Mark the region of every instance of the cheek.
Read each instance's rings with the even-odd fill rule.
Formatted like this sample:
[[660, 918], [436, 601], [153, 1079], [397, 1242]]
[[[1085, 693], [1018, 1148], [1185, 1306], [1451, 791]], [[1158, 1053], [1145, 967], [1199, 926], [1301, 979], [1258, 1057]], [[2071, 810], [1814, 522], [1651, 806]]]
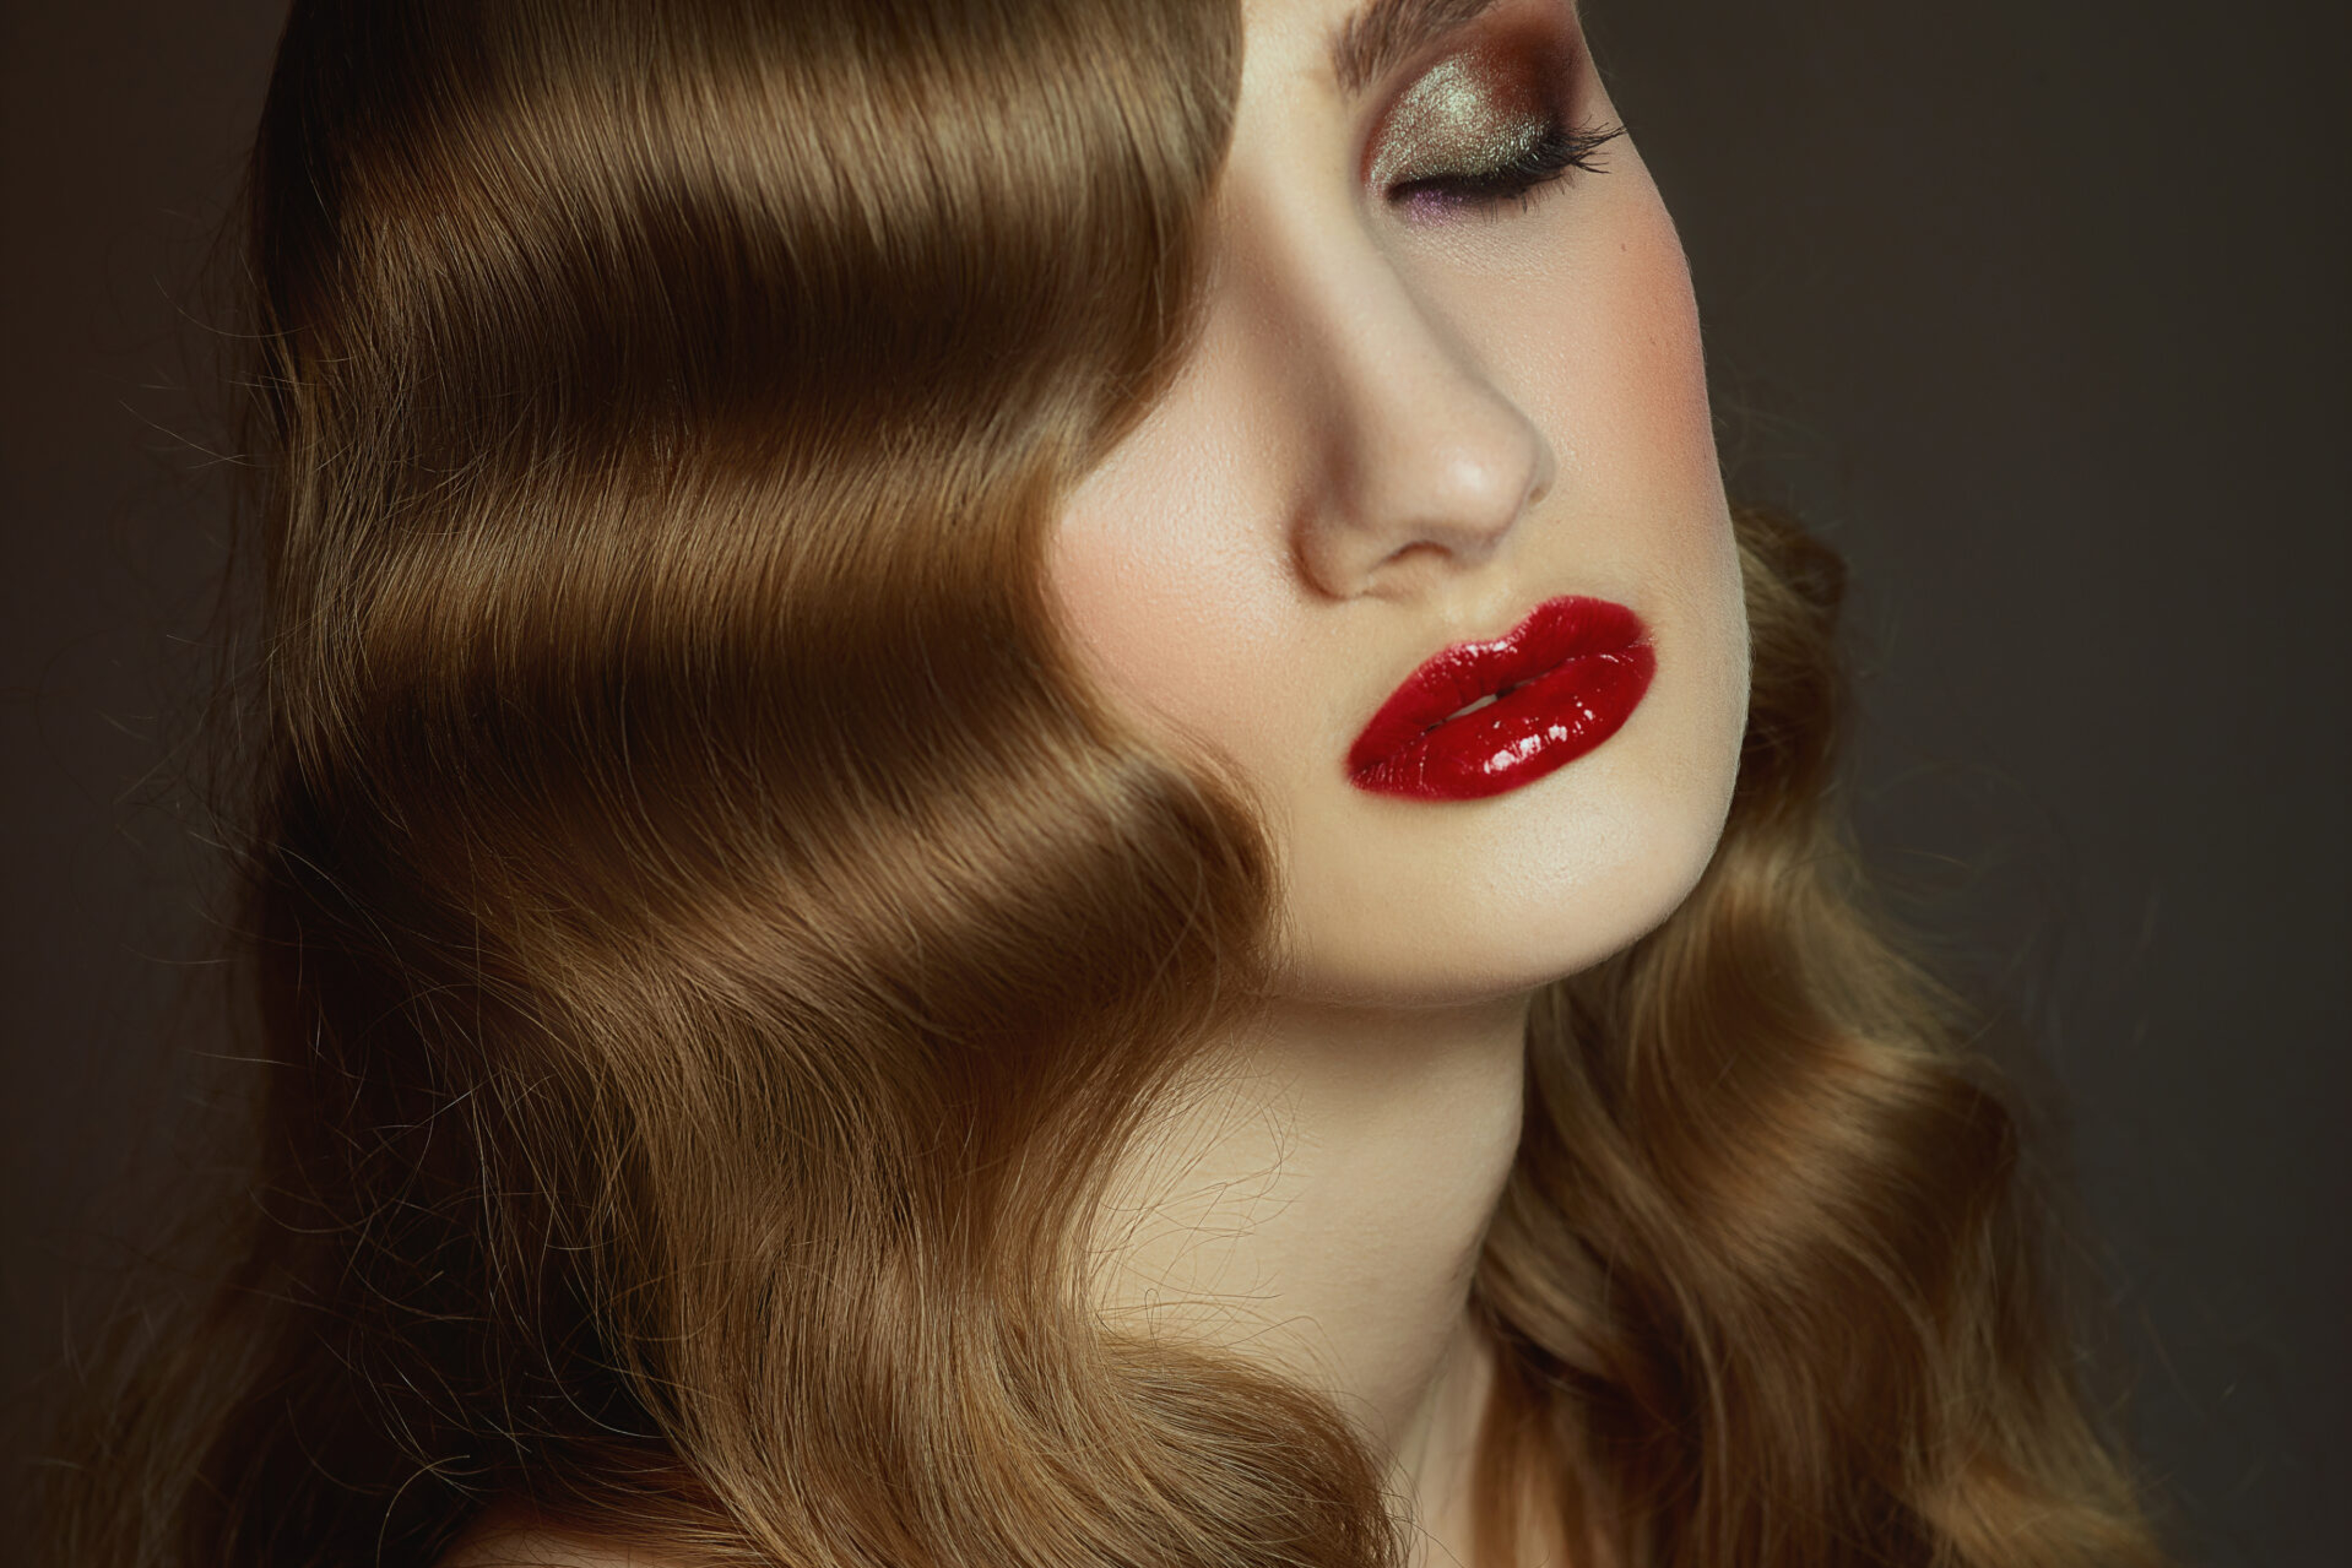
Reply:
[[1596, 499], [1614, 512], [1643, 517], [1666, 551], [1657, 565], [1691, 580], [1678, 585], [1699, 610], [1719, 602], [1721, 585], [1737, 578], [1696, 311], [1680, 245], [1662, 207], [1652, 201], [1646, 216], [1595, 269], [1595, 285], [1618, 308], [1590, 313], [1568, 350], [1583, 355], [1584, 374], [1563, 366], [1550, 383], [1561, 388], [1559, 417], [1577, 447], [1571, 466]]
[[1496, 370], [1516, 388], [1529, 413], [1556, 440], [1565, 482], [1583, 486], [1594, 497], [1639, 499], [1646, 509], [1719, 486], [1697, 318], [1686, 264], [1670, 219], [1645, 176], [1630, 168], [1605, 202], [1570, 215], [1570, 232], [1545, 268], [1524, 276], [1502, 309], [1490, 304], [1483, 316], [1499, 328], [1489, 341]]
[[1244, 454], [1234, 449], [1231, 430], [1221, 440], [1184, 440], [1183, 431], [1199, 413], [1200, 392], [1181, 386], [1138, 433], [1077, 488], [1067, 504], [1046, 551], [1049, 580], [1079, 658], [1125, 712], [1168, 739], [1180, 738], [1227, 754], [1277, 719], [1263, 686], [1264, 672], [1282, 663], [1281, 631], [1289, 607], [1265, 542], [1230, 525]]

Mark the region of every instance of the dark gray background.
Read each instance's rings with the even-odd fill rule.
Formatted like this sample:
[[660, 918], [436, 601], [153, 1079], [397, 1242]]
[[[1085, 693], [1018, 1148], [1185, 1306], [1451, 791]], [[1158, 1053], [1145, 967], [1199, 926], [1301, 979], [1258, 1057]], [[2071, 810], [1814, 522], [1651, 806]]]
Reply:
[[[2190, 1562], [2309, 1568], [2346, 1561], [2347, 902], [2347, 404], [2345, 30], [2339, 5], [2135, 0], [1986, 0], [1970, 7], [1830, 0], [1601, 0], [1598, 32], [1622, 107], [1682, 223], [1702, 296], [1736, 488], [1798, 509], [1850, 554], [1867, 679], [1856, 811], [1874, 858], [1993, 1017], [2033, 1043], [2077, 1186], [2142, 1448]], [[9, 0], [0, 37], [5, 402], [0, 402], [0, 835], [8, 888], [0, 913], [0, 1388], [18, 1429], [28, 1388], [58, 1385], [69, 1281], [100, 1280], [135, 1234], [182, 1082], [173, 1057], [211, 1040], [186, 978], [207, 951], [197, 826], [178, 787], [220, 538], [217, 400], [197, 396], [212, 337], [201, 265], [261, 83], [278, 6], [263, 0]]]

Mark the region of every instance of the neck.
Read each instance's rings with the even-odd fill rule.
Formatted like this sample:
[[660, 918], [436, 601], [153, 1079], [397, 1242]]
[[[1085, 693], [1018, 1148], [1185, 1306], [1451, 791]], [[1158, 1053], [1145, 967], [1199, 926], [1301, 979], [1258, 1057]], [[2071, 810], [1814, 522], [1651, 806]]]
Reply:
[[1443, 1009], [1360, 1009], [1282, 1002], [1208, 1058], [1172, 1109], [1123, 1155], [1103, 1233], [1102, 1301], [1112, 1321], [1160, 1334], [1176, 1333], [1258, 1361], [1328, 1394], [1391, 1461], [1393, 1484], [1413, 1501], [1424, 1531], [1443, 1541], [1455, 1532], [1491, 1364], [1465, 1309], [1485, 1228], [1513, 1164], [1519, 1131], [1528, 995], [1489, 1002]]

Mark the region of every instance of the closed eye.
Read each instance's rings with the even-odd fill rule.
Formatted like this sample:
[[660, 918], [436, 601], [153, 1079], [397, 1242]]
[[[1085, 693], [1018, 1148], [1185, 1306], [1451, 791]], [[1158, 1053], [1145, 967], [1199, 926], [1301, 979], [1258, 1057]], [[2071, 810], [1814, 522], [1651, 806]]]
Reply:
[[1524, 206], [1538, 190], [1574, 171], [1591, 173], [1607, 172], [1600, 151], [1622, 134], [1622, 126], [1576, 127], [1552, 118], [1535, 133], [1518, 140], [1501, 156], [1482, 165], [1418, 175], [1391, 184], [1384, 193], [1386, 201], [1416, 215], [1435, 216], [1460, 209], [1488, 209], [1516, 198]]

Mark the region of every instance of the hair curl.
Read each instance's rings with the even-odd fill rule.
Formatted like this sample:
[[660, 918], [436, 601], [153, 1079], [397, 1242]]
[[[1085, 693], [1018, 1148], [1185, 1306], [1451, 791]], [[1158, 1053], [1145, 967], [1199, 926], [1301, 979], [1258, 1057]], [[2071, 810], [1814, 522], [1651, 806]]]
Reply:
[[[1260, 1371], [1108, 1333], [1084, 1299], [1078, 1253], [1112, 1155], [1203, 1033], [1248, 1005], [1275, 899], [1267, 851], [1241, 801], [1116, 726], [1065, 655], [1037, 562], [1056, 505], [1181, 359], [1199, 294], [1202, 216], [1238, 90], [1239, 21], [1225, 0], [298, 0], [282, 41], [249, 182], [265, 578], [247, 923], [266, 1068], [260, 1199], [236, 1271], [196, 1325], [144, 1351], [57, 1513], [59, 1561], [118, 1564], [431, 1563], [492, 1499], [696, 1563], [1370, 1566], [1405, 1558], [1378, 1461], [1332, 1406]], [[1755, 693], [1732, 818], [1708, 875], [1664, 929], [1538, 1002], [1524, 1145], [1475, 1283], [1504, 1366], [1481, 1456], [1487, 1561], [1539, 1510], [1561, 1541], [1623, 1566], [2115, 1563], [2150, 1558], [2126, 1487], [2081, 1411], [2021, 1196], [2013, 1123], [1857, 900], [1829, 805], [1838, 702], [1835, 559], [1794, 529], [1743, 514]]]

